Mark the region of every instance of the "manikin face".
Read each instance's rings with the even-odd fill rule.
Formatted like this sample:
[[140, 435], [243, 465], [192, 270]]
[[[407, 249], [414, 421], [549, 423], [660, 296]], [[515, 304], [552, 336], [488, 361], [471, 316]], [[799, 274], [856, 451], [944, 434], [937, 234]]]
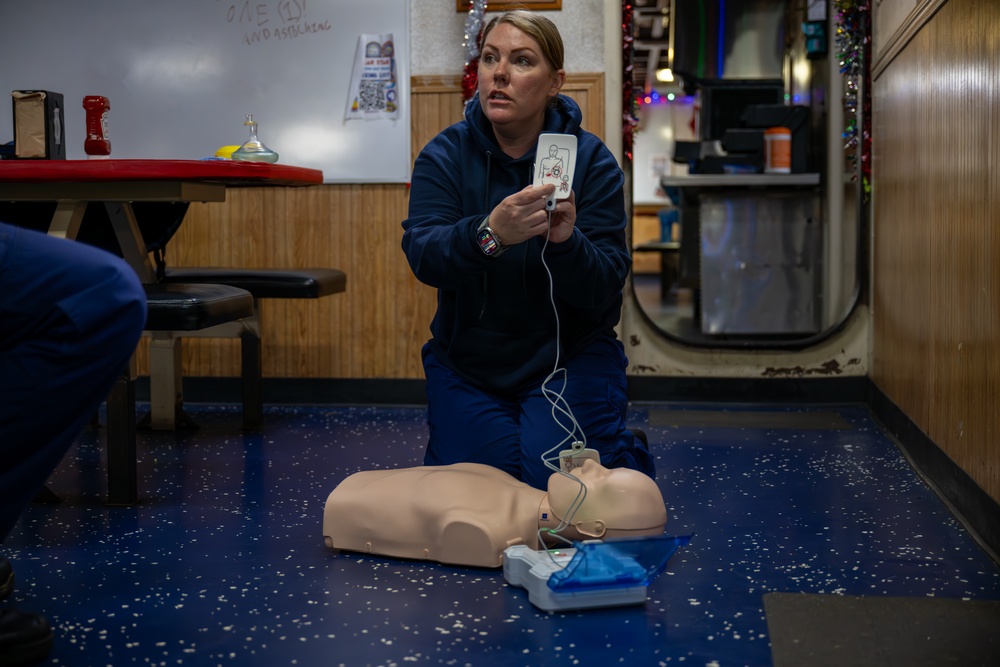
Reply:
[[[663, 530], [666, 520], [666, 511], [661, 493], [655, 482], [643, 473], [625, 468], [608, 469], [588, 458], [582, 467], [575, 468], [572, 474], [587, 487], [587, 494], [583, 504], [572, 517], [572, 524], [587, 524], [598, 527], [593, 531], [602, 535], [604, 531], [635, 531], [642, 534], [657, 534]], [[563, 520], [580, 489], [580, 483], [558, 473], [550, 477], [548, 485], [549, 502], [552, 510]]]
[[479, 98], [485, 113], [498, 133], [514, 136], [541, 132], [544, 119], [544, 112], [550, 98], [557, 94], [565, 78], [565, 72], [553, 70], [536, 41], [519, 29], [509, 24], [499, 24], [490, 31], [481, 49], [478, 73]]

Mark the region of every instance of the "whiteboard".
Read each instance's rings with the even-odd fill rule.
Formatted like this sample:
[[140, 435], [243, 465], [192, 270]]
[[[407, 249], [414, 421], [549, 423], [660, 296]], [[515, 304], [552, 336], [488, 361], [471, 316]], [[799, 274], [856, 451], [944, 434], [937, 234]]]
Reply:
[[[326, 183], [407, 182], [410, 175], [409, 0], [34, 0], [0, 3], [0, 96], [15, 90], [46, 90], [64, 94], [67, 159], [84, 159], [85, 115], [81, 101], [86, 94], [109, 97], [108, 132], [114, 158], [157, 159], [195, 159], [212, 156], [220, 146], [242, 144], [249, 136], [244, 116], [251, 113], [259, 126], [259, 140], [279, 155], [279, 163], [321, 169]], [[399, 118], [344, 119], [359, 35], [392, 33], [395, 45]], [[11, 102], [0, 103], [0, 144], [13, 139]]]

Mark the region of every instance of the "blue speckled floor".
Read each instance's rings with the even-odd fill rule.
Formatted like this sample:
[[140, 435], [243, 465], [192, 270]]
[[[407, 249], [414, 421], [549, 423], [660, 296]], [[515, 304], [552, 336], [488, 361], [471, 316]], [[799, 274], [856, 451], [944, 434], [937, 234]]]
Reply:
[[361, 469], [419, 464], [427, 432], [422, 408], [320, 407], [268, 408], [264, 433], [240, 433], [238, 411], [230, 406], [188, 406], [203, 428], [197, 432], [140, 434], [140, 507], [103, 507], [103, 431], [87, 431], [48, 484], [64, 501], [56, 505], [34, 505], [2, 549], [14, 565], [19, 584], [10, 604], [47, 614], [57, 633], [50, 665], [232, 665], [241, 667], [293, 665], [716, 665], [771, 665], [768, 630], [761, 595], [774, 591], [870, 595], [1000, 599], [1000, 571], [912, 470], [862, 406], [800, 408], [645, 404], [633, 406], [630, 421], [648, 432], [669, 511], [668, 532], [695, 535], [651, 586], [644, 606], [551, 615], [535, 610], [523, 590], [506, 587], [500, 571], [465, 569], [332, 552], [323, 546], [320, 525], [325, 497], [342, 478]]

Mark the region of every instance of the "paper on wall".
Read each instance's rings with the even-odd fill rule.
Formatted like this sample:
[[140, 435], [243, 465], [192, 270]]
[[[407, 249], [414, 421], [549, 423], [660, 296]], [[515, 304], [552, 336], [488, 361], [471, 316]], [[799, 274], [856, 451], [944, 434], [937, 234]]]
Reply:
[[389, 34], [360, 34], [357, 46], [345, 119], [397, 119], [399, 115], [399, 88], [397, 84], [393, 35]]

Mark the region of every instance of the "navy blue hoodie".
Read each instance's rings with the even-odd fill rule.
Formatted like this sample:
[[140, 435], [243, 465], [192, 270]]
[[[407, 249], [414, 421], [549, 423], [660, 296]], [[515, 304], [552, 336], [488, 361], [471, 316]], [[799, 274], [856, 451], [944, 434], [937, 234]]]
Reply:
[[[403, 221], [402, 247], [417, 279], [438, 289], [438, 308], [431, 326], [433, 353], [453, 370], [482, 389], [511, 396], [540, 383], [555, 368], [557, 329], [550, 298], [549, 280], [542, 262], [543, 236], [512, 246], [499, 257], [486, 257], [477, 244], [476, 233], [481, 222], [503, 199], [531, 184], [536, 151], [514, 159], [502, 152], [477, 97], [468, 102], [464, 120], [445, 129], [421, 150], [412, 173], [408, 220]], [[573, 186], [577, 212], [574, 233], [566, 242], [545, 246], [545, 261], [552, 273], [554, 299], [559, 315], [560, 364], [600, 336], [614, 337], [622, 303], [622, 290], [632, 263], [625, 239], [624, 177], [612, 154], [595, 135], [580, 129], [581, 111], [573, 99], [560, 95], [555, 105], [547, 109], [543, 131], [577, 135], [578, 151]]]

